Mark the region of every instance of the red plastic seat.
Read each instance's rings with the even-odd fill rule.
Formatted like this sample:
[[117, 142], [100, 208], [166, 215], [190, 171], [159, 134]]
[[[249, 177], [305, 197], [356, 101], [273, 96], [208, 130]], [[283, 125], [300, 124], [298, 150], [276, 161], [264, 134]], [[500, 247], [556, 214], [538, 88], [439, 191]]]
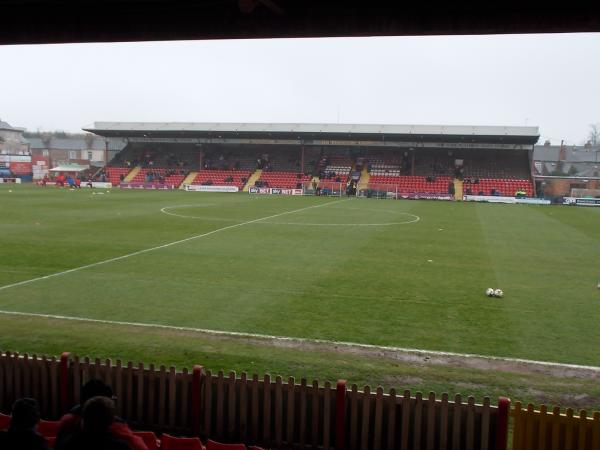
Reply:
[[49, 448], [53, 449], [55, 446], [56, 441], [56, 437], [45, 437], [46, 440], [48, 444]]
[[0, 413], [0, 430], [3, 430], [9, 427], [11, 422], [11, 416], [9, 415], [5, 415]]
[[133, 432], [134, 435], [140, 437], [144, 442], [149, 450], [157, 450], [159, 447], [159, 442], [157, 437], [153, 432], [141, 431], [140, 431]]
[[38, 433], [47, 438], [57, 436], [60, 422], [58, 421], [49, 421], [41, 420], [38, 425], [37, 429]]
[[246, 446], [243, 444], [224, 444], [220, 443], [210, 440], [208, 440], [206, 446], [206, 450], [246, 450]]
[[206, 450], [198, 438], [175, 437], [165, 433], [161, 437], [161, 450]]

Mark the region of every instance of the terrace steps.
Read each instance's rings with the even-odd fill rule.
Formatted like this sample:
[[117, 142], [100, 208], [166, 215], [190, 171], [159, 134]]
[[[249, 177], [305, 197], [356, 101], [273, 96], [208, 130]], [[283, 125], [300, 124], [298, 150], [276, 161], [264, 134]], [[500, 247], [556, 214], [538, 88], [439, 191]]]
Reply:
[[242, 190], [244, 191], [242, 192], [248, 192], [249, 188], [253, 186], [254, 186], [255, 182], [259, 179], [262, 174], [262, 169], [257, 169], [248, 179]]
[[126, 175], [123, 181], [126, 183], [131, 182], [139, 172], [140, 172], [141, 168], [140, 166], [136, 166]]
[[363, 167], [359, 181], [357, 185], [357, 189], [358, 191], [367, 189], [370, 178], [370, 174], [368, 171], [366, 163], [364, 167]]
[[191, 171], [185, 178], [182, 182], [179, 187], [181, 189], [185, 189], [185, 185], [190, 184], [193, 182], [197, 175], [197, 172], [195, 171]]
[[454, 190], [455, 188], [454, 199], [457, 200], [462, 200], [463, 198], [463, 181], [455, 178], [454, 181]]

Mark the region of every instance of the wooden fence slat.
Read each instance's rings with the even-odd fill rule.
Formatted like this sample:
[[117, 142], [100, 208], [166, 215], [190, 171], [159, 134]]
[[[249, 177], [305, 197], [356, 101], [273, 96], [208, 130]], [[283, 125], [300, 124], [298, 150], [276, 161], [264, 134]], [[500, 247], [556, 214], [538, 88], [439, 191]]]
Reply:
[[59, 393], [59, 367], [56, 356], [52, 356], [49, 362], [50, 366], [49, 368], [50, 372], [50, 396], [51, 400], [50, 419], [58, 419], [60, 416]]
[[397, 405], [396, 392], [393, 388], [389, 390], [389, 395], [387, 403], [388, 414], [387, 447], [388, 450], [395, 450], [395, 444], [396, 422], [396, 413]]
[[[7, 382], [5, 378], [5, 367], [7, 359], [0, 349], [0, 412], [9, 412], [7, 407], [8, 401], [5, 400], [5, 396], [4, 391], [8, 386]], [[34, 356], [34, 369], [35, 367], [35, 354]]]
[[447, 450], [448, 446], [448, 413], [449, 409], [448, 400], [448, 394], [443, 392], [440, 407], [440, 421], [439, 444], [439, 450]]
[[523, 450], [524, 444], [524, 432], [523, 419], [521, 409], [521, 402], [517, 401], [514, 405], [514, 408], [512, 412], [513, 420], [513, 450]]
[[332, 407], [331, 409], [332, 402], [331, 395], [332, 391], [330, 382], [326, 381], [324, 385], [323, 406], [323, 450], [330, 450], [331, 434], [331, 421]]
[[143, 423], [144, 417], [144, 408], [145, 404], [144, 389], [144, 374], [145, 372], [144, 363], [139, 363], [137, 369], [136, 378], [137, 382], [136, 409], [136, 420]]
[[251, 438], [254, 443], [258, 442], [259, 430], [258, 420], [259, 418], [259, 386], [258, 375], [254, 374], [252, 379], [251, 390]]
[[272, 418], [271, 413], [271, 379], [269, 374], [265, 374], [263, 380], [263, 440], [266, 445], [270, 447], [271, 439], [271, 422]]
[[350, 446], [351, 450], [356, 450], [358, 445], [358, 440], [357, 436], [358, 432], [358, 388], [356, 384], [353, 384], [351, 388], [350, 397]]
[[122, 360], [118, 359], [114, 370], [116, 403], [117, 413], [118, 416], [123, 417], [124, 408], [123, 393], [123, 375]]
[[537, 444], [538, 450], [546, 450], [547, 440], [546, 436], [547, 434], [547, 423], [548, 419], [547, 414], [547, 409], [546, 405], [541, 405], [540, 408], [539, 419]]
[[204, 434], [207, 438], [212, 436], [212, 423], [213, 409], [212, 405], [213, 387], [213, 378], [211, 370], [207, 370], [204, 376], [204, 399], [205, 403], [204, 408]]
[[175, 367], [171, 366], [169, 369], [167, 384], [168, 384], [168, 424], [169, 428], [173, 429], [176, 424], [177, 402], [177, 376]]
[[40, 383], [41, 387], [40, 392], [40, 399], [42, 400], [41, 411], [42, 417], [48, 418], [50, 414], [50, 402], [48, 401], [49, 397], [48, 372], [49, 374], [48, 365], [48, 361], [46, 356], [42, 356], [41, 360], [38, 361], [40, 370]]
[[237, 438], [236, 417], [236, 400], [237, 396], [236, 385], [236, 375], [235, 371], [230, 371], [229, 375], [228, 386], [228, 417], [227, 438], [230, 440], [234, 440]]
[[453, 407], [452, 430], [452, 450], [461, 450], [461, 424], [462, 416], [461, 418], [462, 408], [462, 400], [460, 394], [456, 394]]
[[559, 450], [560, 446], [560, 426], [561, 422], [560, 411], [560, 407], [553, 407], [552, 422], [552, 450]]
[[307, 419], [307, 380], [302, 377], [300, 385], [300, 416], [299, 437], [300, 449], [302, 450], [306, 448]]
[[318, 381], [314, 380], [313, 382], [311, 396], [312, 423], [311, 428], [311, 443], [314, 448], [317, 448], [319, 443], [319, 438], [318, 434], [319, 430], [319, 394]]
[[534, 405], [529, 403], [526, 410], [525, 417], [525, 435], [524, 444], [527, 449], [533, 449], [534, 429], [535, 420]]
[[365, 386], [363, 392], [364, 393], [363, 400], [362, 416], [361, 425], [361, 449], [368, 449], [370, 421], [370, 407], [371, 399], [370, 390], [370, 386]]
[[380, 385], [376, 390], [375, 403], [375, 411], [373, 427], [373, 448], [377, 449], [381, 449], [382, 433], [383, 411], [383, 389]]
[[23, 372], [23, 383], [22, 387], [23, 391], [22, 395], [25, 397], [32, 397], [31, 390], [31, 368], [29, 355], [26, 352], [23, 356], [22, 366]]
[[568, 407], [566, 411], [565, 430], [565, 450], [574, 450], [573, 441], [574, 441], [573, 418], [573, 409]]
[[480, 433], [481, 437], [480, 442], [480, 450], [488, 450], [490, 441], [490, 397], [484, 397], [483, 402], [481, 414], [481, 428]]
[[13, 384], [12, 388], [14, 395], [15, 400], [23, 397], [21, 386], [21, 364], [19, 364], [19, 353], [16, 351], [13, 355]]
[[84, 357], [83, 363], [82, 376], [81, 382], [82, 386], [86, 384], [91, 378], [91, 365], [90, 358], [88, 357]]
[[402, 401], [402, 420], [401, 443], [401, 450], [408, 450], [410, 428], [409, 430], [410, 423], [411, 399], [409, 390], [405, 390]]
[[413, 431], [413, 450], [421, 450], [422, 426], [423, 401], [421, 392], [417, 392], [415, 398], [414, 414]]
[[72, 370], [73, 392], [72, 390], [73, 398], [73, 403], [76, 405], [80, 403], [80, 393], [82, 385], [81, 380], [81, 374], [80, 359], [78, 356], [74, 356], [72, 360]]
[[215, 418], [216, 432], [216, 436], [219, 440], [223, 438], [224, 406], [224, 375], [223, 371], [218, 371], [217, 377], [216, 394], [216, 411]]
[[[35, 353], [32, 358], [32, 367], [33, 387], [32, 385], [33, 398], [41, 399], [40, 395], [41, 383], [42, 378], [40, 372], [40, 368], [39, 359]], [[2, 368], [0, 365], [0, 378], [2, 374]], [[2, 383], [0, 383], [0, 392], [2, 392]]]
[[286, 437], [286, 442], [289, 447], [293, 446], [294, 440], [295, 416], [295, 381], [293, 377], [288, 378], [287, 391], [287, 405], [286, 422], [287, 426]]
[[112, 367], [112, 363], [111, 359], [106, 359], [104, 365], [105, 366], [100, 369], [103, 371], [103, 377], [105, 384], [109, 386], [113, 391], [114, 393], [114, 384], [112, 376], [113, 374]]
[[427, 450], [433, 450], [435, 443], [435, 428], [436, 400], [434, 392], [430, 392], [429, 395], [427, 405], [427, 417], [426, 440]]
[[191, 394], [189, 394], [190, 389], [189, 388], [193, 377], [189, 374], [189, 370], [187, 368], [183, 368], [182, 372], [181, 381], [181, 426], [186, 429], [190, 423], [190, 411]]
[[467, 408], [466, 431], [466, 450], [473, 450], [474, 448], [475, 421], [474, 409], [475, 401], [473, 396], [469, 396], [467, 402]]
[[148, 370], [147, 377], [148, 390], [147, 393], [147, 421], [150, 426], [155, 425], [156, 421], [156, 411], [155, 402], [156, 386], [155, 377], [156, 373], [155, 364], [151, 363]]
[[586, 450], [587, 448], [586, 441], [588, 421], [587, 418], [587, 411], [581, 410], [579, 414], [578, 450]]
[[125, 389], [124, 387], [125, 395], [125, 408], [126, 412], [124, 418], [129, 421], [133, 420], [132, 419], [133, 401], [133, 364], [131, 361], [127, 361], [127, 366], [125, 370], [125, 374], [124, 378], [125, 382]]
[[592, 431], [592, 444], [591, 448], [596, 449], [600, 448], [600, 412], [594, 412], [593, 416]]
[[275, 380], [274, 405], [274, 420], [275, 442], [276, 445], [279, 449], [282, 445], [283, 441], [283, 394], [282, 377], [277, 375]]
[[240, 395], [239, 408], [239, 434], [241, 442], [246, 442], [248, 435], [247, 431], [248, 426], [247, 422], [248, 412], [248, 400], [247, 396], [248, 390], [248, 383], [247, 376], [246, 372], [242, 372], [240, 376], [239, 391]]

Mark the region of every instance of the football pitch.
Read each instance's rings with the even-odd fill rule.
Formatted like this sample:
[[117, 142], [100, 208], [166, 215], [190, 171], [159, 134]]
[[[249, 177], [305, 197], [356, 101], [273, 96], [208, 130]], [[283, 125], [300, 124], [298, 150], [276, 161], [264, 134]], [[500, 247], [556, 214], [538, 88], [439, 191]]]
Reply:
[[[502, 205], [425, 201], [400, 201], [329, 197], [252, 196], [247, 194], [214, 194], [177, 191], [76, 190], [0, 184], [0, 348], [32, 353], [71, 351], [91, 356], [132, 358], [185, 365], [206, 361], [217, 369], [277, 371], [285, 375], [337, 376], [382, 384], [397, 381], [389, 373], [403, 371], [389, 362], [363, 361], [352, 369], [344, 365], [344, 356], [285, 350], [252, 345], [250, 335], [289, 337], [524, 359], [593, 366], [600, 366], [600, 266], [600, 209], [556, 206]], [[229, 335], [206, 337], [200, 330], [245, 333], [238, 341], [229, 341]], [[503, 289], [504, 299], [487, 298], [484, 293], [487, 287]], [[446, 389], [442, 379], [426, 387]]]

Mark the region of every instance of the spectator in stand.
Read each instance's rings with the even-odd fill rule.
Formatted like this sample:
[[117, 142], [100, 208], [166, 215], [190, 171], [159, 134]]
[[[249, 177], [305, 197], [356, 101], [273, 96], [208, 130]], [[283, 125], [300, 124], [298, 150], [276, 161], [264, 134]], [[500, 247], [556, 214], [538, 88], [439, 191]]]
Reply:
[[[92, 379], [85, 384], [81, 390], [80, 397], [81, 403], [75, 407], [61, 418], [56, 442], [57, 448], [71, 436], [82, 430], [82, 423], [83, 407], [89, 399], [96, 397], [105, 397], [112, 400], [113, 393], [110, 387], [106, 385], [101, 381], [96, 379]], [[148, 450], [142, 439], [137, 436], [135, 436], [125, 421], [115, 416], [108, 429], [113, 436], [126, 442], [132, 450]]]
[[38, 404], [36, 400], [29, 398], [24, 398], [16, 401], [12, 408], [12, 417], [10, 426], [7, 431], [0, 431], [0, 449], [5, 450], [49, 450], [48, 442], [35, 430], [40, 419], [40, 412]]
[[82, 427], [56, 445], [56, 450], [130, 450], [132, 449], [125, 441], [114, 436], [110, 430], [112, 425], [115, 421], [115, 406], [113, 400], [104, 396], [98, 396], [90, 399], [84, 404], [82, 415]]

